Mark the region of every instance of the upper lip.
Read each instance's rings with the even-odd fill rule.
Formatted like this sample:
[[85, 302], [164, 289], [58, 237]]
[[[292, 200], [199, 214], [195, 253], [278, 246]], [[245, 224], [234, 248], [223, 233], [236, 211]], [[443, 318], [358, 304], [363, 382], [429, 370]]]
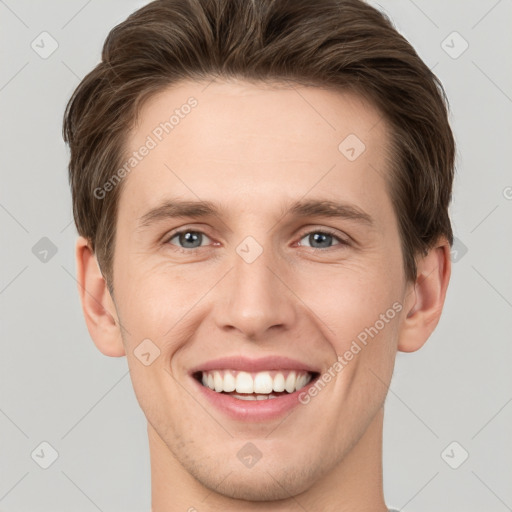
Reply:
[[223, 369], [230, 369], [240, 371], [253, 372], [257, 372], [269, 370], [286, 370], [307, 371], [315, 374], [320, 371], [310, 365], [288, 357], [280, 356], [269, 356], [261, 358], [251, 358], [239, 356], [230, 356], [208, 361], [197, 366], [191, 370], [192, 374], [202, 371], [218, 370]]

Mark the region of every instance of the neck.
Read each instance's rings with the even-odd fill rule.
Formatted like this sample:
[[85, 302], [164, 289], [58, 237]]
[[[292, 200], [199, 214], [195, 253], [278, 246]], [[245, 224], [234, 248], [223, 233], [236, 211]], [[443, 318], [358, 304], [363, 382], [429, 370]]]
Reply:
[[382, 444], [383, 410], [381, 408], [360, 439], [340, 462], [312, 484], [310, 488], [301, 494], [286, 499], [273, 502], [251, 502], [230, 498], [204, 486], [187, 472], [151, 426], [148, 423], [148, 431], [151, 465], [152, 503], [152, 512], [286, 512], [306, 510], [328, 512], [387, 512], [383, 494], [382, 469]]

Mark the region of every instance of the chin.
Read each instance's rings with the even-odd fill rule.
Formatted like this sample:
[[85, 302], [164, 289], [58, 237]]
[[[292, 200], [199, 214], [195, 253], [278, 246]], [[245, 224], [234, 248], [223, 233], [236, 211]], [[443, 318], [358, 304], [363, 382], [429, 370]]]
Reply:
[[260, 502], [284, 500], [296, 496], [309, 489], [315, 482], [319, 475], [315, 476], [315, 471], [309, 464], [307, 470], [286, 464], [278, 468], [263, 464], [261, 460], [255, 467], [249, 469], [235, 465], [226, 466], [225, 474], [213, 477], [217, 468], [219, 467], [217, 463], [213, 463], [211, 468], [189, 468], [190, 473], [204, 486], [214, 492], [231, 499], [254, 502]]

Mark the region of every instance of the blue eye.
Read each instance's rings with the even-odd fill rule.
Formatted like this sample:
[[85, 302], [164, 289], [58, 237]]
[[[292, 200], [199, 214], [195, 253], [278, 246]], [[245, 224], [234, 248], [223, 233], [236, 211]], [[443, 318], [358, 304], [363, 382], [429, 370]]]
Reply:
[[181, 248], [190, 249], [194, 249], [202, 246], [203, 237], [209, 239], [204, 233], [198, 231], [186, 230], [179, 232], [175, 233], [170, 239], [169, 237], [168, 243], [172, 243], [172, 245], [178, 245], [171, 242], [173, 239], [177, 238]]
[[[326, 230], [315, 230], [304, 234], [300, 240], [299, 245], [316, 249], [328, 249], [336, 245], [347, 246], [349, 242], [332, 233]], [[175, 246], [179, 249], [187, 249], [192, 250], [208, 245], [211, 239], [201, 231], [187, 230], [183, 230], [173, 234], [165, 242]], [[307, 239], [307, 243], [301, 243], [301, 241]]]
[[[313, 231], [306, 234], [301, 240], [307, 239], [310, 247], [317, 249], [327, 249], [331, 247], [333, 242], [338, 241], [333, 245], [347, 245], [347, 243], [343, 240], [331, 233], [326, 231]], [[299, 245], [303, 245], [302, 243]]]

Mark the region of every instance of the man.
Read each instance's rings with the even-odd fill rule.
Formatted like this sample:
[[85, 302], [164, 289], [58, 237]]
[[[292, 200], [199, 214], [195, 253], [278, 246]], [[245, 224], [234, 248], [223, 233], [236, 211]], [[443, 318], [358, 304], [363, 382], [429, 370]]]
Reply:
[[75, 221], [80, 235], [76, 249], [79, 289], [89, 334], [103, 354], [116, 357], [126, 355], [136, 396], [147, 418], [152, 477], [152, 512], [196, 511], [386, 511], [382, 485], [382, 440], [383, 406], [397, 351], [413, 352], [423, 345], [439, 321], [449, 280], [452, 233], [448, 215], [455, 153], [442, 86], [385, 16], [360, 0], [161, 0], [148, 4], [111, 31], [105, 43], [101, 62], [81, 83], [68, 103], [63, 133], [71, 149], [70, 171]]

